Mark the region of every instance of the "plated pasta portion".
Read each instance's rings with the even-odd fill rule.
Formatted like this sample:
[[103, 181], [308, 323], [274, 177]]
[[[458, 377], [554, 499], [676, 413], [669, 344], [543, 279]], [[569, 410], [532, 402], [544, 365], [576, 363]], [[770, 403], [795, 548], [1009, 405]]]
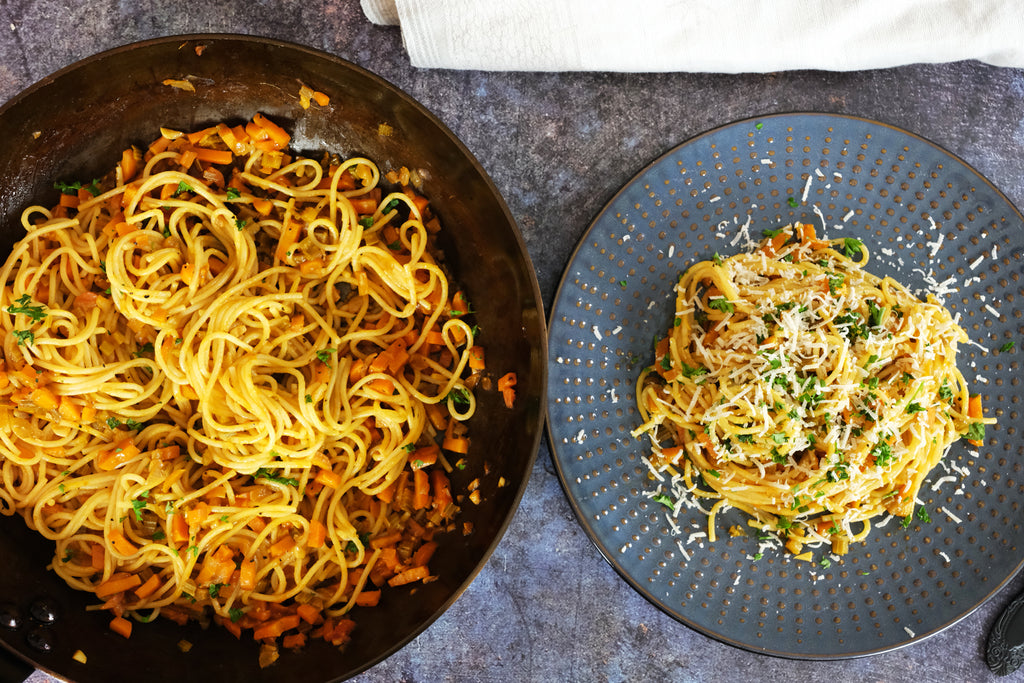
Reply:
[[[716, 540], [715, 515], [731, 507], [747, 513], [753, 533], [766, 532], [778, 537], [791, 553], [809, 560], [808, 547], [825, 547], [840, 555], [869, 534], [873, 520], [882, 515], [911, 516], [923, 482], [953, 443], [962, 437], [981, 446], [986, 424], [979, 395], [972, 395], [956, 363], [958, 346], [969, 339], [954, 316], [930, 296], [922, 301], [894, 279], [877, 277], [866, 270], [868, 251], [857, 239], [821, 240], [810, 225], [798, 223], [767, 233], [754, 251], [697, 263], [679, 276], [673, 326], [656, 344], [655, 362], [640, 374], [636, 391], [643, 423], [632, 434], [650, 437], [652, 478], [659, 480], [655, 499], [676, 511], [686, 505], [698, 506], [709, 515], [708, 537]], [[730, 533], [746, 534], [736, 526]]]
[[210, 622], [262, 642], [261, 665], [275, 661], [279, 646], [300, 647], [312, 636], [343, 646], [354, 627], [353, 608], [377, 605], [393, 587], [434, 580], [428, 566], [440, 532], [453, 531], [460, 503], [479, 501], [480, 491], [452, 492], [451, 472], [465, 466], [470, 440], [466, 422], [476, 411], [475, 390], [500, 390], [511, 407], [516, 376], [489, 375], [466, 297], [450, 278], [433, 243], [441, 226], [407, 168], [383, 172], [366, 158], [302, 158], [289, 152], [289, 133], [260, 113], [242, 125], [222, 123], [190, 133], [163, 128], [148, 149], [128, 148], [112, 172], [99, 179], [57, 184], [63, 193], [57, 206], [30, 206], [21, 219], [26, 232], [1, 268], [0, 512], [21, 515], [32, 528], [56, 543], [52, 567], [71, 587], [92, 592], [112, 615], [111, 628], [129, 636], [134, 623], [159, 617]]

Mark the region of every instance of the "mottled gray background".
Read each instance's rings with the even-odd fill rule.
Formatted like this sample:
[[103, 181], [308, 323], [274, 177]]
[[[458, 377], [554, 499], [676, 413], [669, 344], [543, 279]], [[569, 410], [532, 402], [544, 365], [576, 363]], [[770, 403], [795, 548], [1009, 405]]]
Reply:
[[[421, 101], [463, 140], [496, 182], [527, 240], [547, 307], [551, 305], [563, 268], [589, 222], [622, 185], [657, 156], [691, 136], [731, 120], [773, 112], [808, 110], [854, 114], [906, 128], [938, 143], [978, 168], [1019, 206], [1024, 204], [1024, 72], [971, 63], [914, 66], [859, 73], [804, 72], [763, 75], [486, 73], [412, 69], [396, 29], [369, 25], [355, 0], [228, 0], [221, 2], [0, 0], [0, 102], [50, 73], [93, 53], [141, 39], [181, 33], [226, 32], [262, 35], [302, 43], [349, 59], [383, 76]], [[760, 656], [718, 643], [666, 617], [628, 587], [602, 559], [573, 516], [554, 473], [548, 446], [543, 443], [521, 508], [488, 565], [452, 608], [408, 647], [357, 679], [363, 681], [645, 680], [650, 681], [784, 680], [789, 681], [995, 681], [983, 663], [985, 636], [1000, 609], [1024, 586], [1021, 576], [991, 602], [942, 634], [901, 650], [867, 658], [833, 662], [788, 661]], [[792, 36], [812, 50], [828, 50], [810, 37]], [[707, 27], [722, 33], [722, 49], [728, 49], [728, 27]], [[37, 673], [32, 683], [51, 680]]]

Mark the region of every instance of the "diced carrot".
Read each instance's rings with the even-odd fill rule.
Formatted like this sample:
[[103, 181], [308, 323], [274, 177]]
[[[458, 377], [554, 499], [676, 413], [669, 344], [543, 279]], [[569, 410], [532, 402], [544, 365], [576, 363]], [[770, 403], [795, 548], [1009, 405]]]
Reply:
[[301, 604], [296, 608], [296, 612], [302, 620], [311, 625], [318, 623], [321, 620], [322, 616], [319, 610], [311, 604]]
[[512, 409], [515, 398], [515, 387], [517, 380], [517, 375], [513, 372], [509, 372], [502, 376], [498, 382], [498, 389], [502, 393], [504, 402], [507, 408]]
[[272, 558], [277, 558], [282, 556], [294, 548], [296, 544], [294, 539], [290, 535], [286, 535], [269, 547], [269, 553]]
[[151, 455], [163, 461], [169, 461], [178, 458], [180, 454], [180, 448], [177, 444], [173, 445], [162, 447], [150, 451]]
[[192, 152], [199, 161], [220, 165], [224, 165], [232, 163], [233, 155], [230, 150], [220, 150], [201, 147], [189, 147], [188, 150]]
[[189, 527], [200, 527], [210, 514], [210, 507], [207, 503], [200, 501], [186, 512], [185, 517]]
[[393, 531], [393, 532], [380, 536], [375, 537], [369, 541], [371, 549], [378, 549], [397, 545], [402, 539], [402, 531]]
[[267, 133], [268, 136], [281, 148], [286, 147], [291, 137], [286, 131], [261, 113], [256, 113], [253, 118], [253, 122]]
[[438, 546], [437, 542], [433, 541], [429, 541], [422, 544], [414, 553], [411, 560], [412, 566], [424, 566], [428, 564]]
[[438, 430], [443, 430], [447, 427], [448, 421], [448, 414], [439, 404], [427, 404], [425, 407], [429, 421], [434, 428]]
[[302, 223], [287, 214], [282, 228], [281, 235], [275, 253], [275, 258], [282, 261], [286, 259], [297, 240], [302, 228]]
[[135, 177], [138, 169], [138, 159], [134, 146], [123, 151], [120, 166], [122, 173], [122, 182], [127, 183]]
[[304, 647], [306, 643], [307, 637], [305, 633], [295, 633], [286, 635], [282, 640], [282, 646], [288, 649], [300, 649]]
[[247, 558], [241, 562], [239, 578], [239, 588], [244, 591], [252, 591], [256, 589], [256, 565], [255, 560], [251, 558]]
[[129, 541], [119, 529], [110, 529], [107, 533], [107, 537], [111, 544], [117, 552], [123, 555], [132, 555], [137, 552], [137, 548]]
[[383, 503], [390, 504], [394, 499], [395, 492], [397, 487], [397, 480], [391, 484], [377, 494], [377, 498]]
[[[444, 336], [439, 330], [431, 329], [427, 334], [425, 340], [427, 344], [438, 345], [444, 345]], [[472, 362], [472, 354], [471, 356], [471, 364]], [[482, 359], [482, 353], [481, 355], [481, 361]]]
[[436, 463], [440, 454], [440, 449], [435, 442], [417, 449], [410, 454], [408, 458], [411, 467], [416, 470], [432, 465]]
[[406, 570], [400, 573], [388, 580], [388, 585], [394, 587], [403, 585], [424, 579], [429, 577], [429, 569], [425, 566], [417, 566]]
[[485, 370], [484, 348], [478, 345], [474, 345], [469, 350], [469, 367], [474, 370]]
[[326, 527], [323, 523], [318, 520], [311, 520], [309, 530], [307, 537], [307, 546], [313, 548], [319, 548], [325, 546], [327, 532]]
[[77, 195], [73, 195], [62, 193], [59, 199], [59, 205], [66, 208], [77, 208], [80, 202], [80, 201]]
[[357, 214], [364, 215], [373, 214], [377, 208], [378, 202], [376, 199], [364, 197], [352, 197], [349, 200], [352, 205], [354, 210]]
[[190, 530], [184, 514], [179, 513], [175, 513], [170, 516], [171, 539], [173, 544], [180, 544], [188, 541], [190, 536]]
[[182, 168], [187, 170], [193, 165], [196, 160], [196, 153], [193, 148], [189, 147], [182, 151], [179, 157], [179, 163]]
[[371, 591], [363, 590], [355, 597], [355, 604], [361, 606], [376, 606], [379, 602], [381, 594], [380, 590]]
[[188, 141], [193, 145], [195, 145], [202, 141], [203, 139], [216, 133], [218, 128], [214, 127], [208, 127], [208, 128], [197, 130], [186, 134]]
[[453, 501], [452, 495], [450, 489], [450, 482], [448, 478], [442, 470], [440, 468], [432, 470], [430, 474], [431, 486], [433, 492], [434, 506], [437, 511], [443, 513], [452, 505]]
[[469, 445], [469, 439], [465, 437], [445, 436], [442, 442], [442, 449], [462, 454], [468, 453]]
[[414, 509], [422, 509], [427, 507], [430, 502], [430, 495], [429, 476], [425, 470], [419, 469], [413, 471], [414, 488], [413, 503]]
[[[979, 419], [983, 417], [983, 413], [982, 398], [980, 394], [969, 395], [967, 410], [968, 417], [975, 419]], [[968, 442], [971, 446], [980, 447], [984, 445], [982, 440], [974, 439], [969, 439]]]
[[323, 270], [324, 264], [323, 259], [319, 258], [315, 258], [302, 263], [299, 268], [301, 274], [307, 276], [319, 274]]
[[214, 553], [206, 555], [196, 579], [198, 585], [221, 584], [228, 583], [235, 569], [235, 565], [233, 560], [234, 552], [229, 545], [221, 545]]
[[130, 638], [132, 631], [132, 623], [128, 620], [122, 617], [115, 617], [110, 623], [111, 630], [125, 638]]
[[112, 449], [102, 451], [97, 458], [97, 465], [100, 469], [108, 471], [112, 470], [122, 465], [136, 457], [140, 452], [133, 439], [130, 437], [119, 440]]
[[251, 519], [247, 524], [252, 530], [258, 533], [262, 532], [266, 527], [266, 521], [261, 516], [256, 516]]
[[135, 595], [140, 599], [144, 599], [150, 596], [158, 589], [161, 584], [161, 581], [158, 574], [153, 574], [147, 581], [134, 591]]
[[142, 583], [141, 579], [138, 574], [116, 573], [96, 587], [95, 592], [98, 598], [104, 599], [112, 595], [132, 589], [138, 586]]
[[104, 568], [105, 551], [103, 545], [94, 542], [90, 547], [91, 563], [91, 568], [96, 572], [101, 572]]
[[44, 386], [33, 390], [30, 396], [33, 403], [38, 407], [44, 410], [52, 410], [57, 408], [58, 404], [58, 398], [51, 390]]
[[273, 208], [273, 203], [271, 200], [260, 198], [254, 198], [252, 201], [253, 208], [262, 216], [267, 216]]
[[320, 106], [326, 106], [329, 104], [330, 100], [329, 96], [322, 92], [318, 91], [313, 91], [312, 96], [313, 100]]
[[341, 482], [341, 476], [329, 469], [320, 468], [314, 480], [329, 488], [337, 489]]
[[270, 638], [272, 639], [280, 636], [285, 632], [297, 628], [302, 620], [298, 613], [281, 617], [268, 622], [255, 629], [253, 633], [253, 639], [260, 640]]

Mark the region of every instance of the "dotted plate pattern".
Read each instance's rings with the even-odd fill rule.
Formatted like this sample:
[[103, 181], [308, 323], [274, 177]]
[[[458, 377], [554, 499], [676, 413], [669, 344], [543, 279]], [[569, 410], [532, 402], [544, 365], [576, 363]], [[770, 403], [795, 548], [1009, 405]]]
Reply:
[[[1020, 302], [1024, 300], [1024, 217], [988, 180], [950, 153], [911, 133], [860, 118], [811, 113], [768, 116], [730, 124], [689, 140], [651, 164], [621, 190], [591, 224], [570, 261], [555, 299], [549, 330], [548, 428], [556, 468], [574, 512], [607, 561], [641, 594], [672, 617], [716, 639], [757, 652], [791, 658], [836, 659], [891, 650], [928, 637], [968, 615], [1008, 582], [1024, 563], [1021, 502], [1024, 498], [1024, 446], [1015, 434], [1023, 395], [1019, 359], [1024, 352]], [[872, 253], [867, 270], [896, 278], [916, 292], [938, 291], [973, 341], [960, 347], [958, 363], [973, 392], [982, 394], [987, 415], [998, 417], [980, 449], [958, 441], [926, 481], [918, 497], [930, 519], [878, 519], [869, 538], [826, 568], [820, 564], [828, 549], [815, 549], [813, 564], [770, 549], [760, 559], [754, 536], [731, 537], [727, 530], [747, 519], [735, 509], [718, 516], [716, 543], [707, 542], [705, 516], [684, 507], [675, 531], [666, 516], [667, 508], [647, 497], [656, 489], [641, 458], [650, 452], [647, 437], [630, 437], [640, 420], [635, 403], [637, 374], [653, 360], [653, 339], [666, 333], [672, 320], [676, 276], [695, 262], [742, 251], [745, 230], [752, 239], [795, 220], [816, 224], [819, 236], [860, 238]], [[1001, 348], [1017, 339], [1017, 349]]]

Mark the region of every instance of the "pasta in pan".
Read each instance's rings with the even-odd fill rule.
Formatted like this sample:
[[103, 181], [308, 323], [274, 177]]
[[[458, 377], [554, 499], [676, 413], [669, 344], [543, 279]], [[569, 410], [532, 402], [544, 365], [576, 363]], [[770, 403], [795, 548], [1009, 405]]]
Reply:
[[[678, 279], [674, 325], [657, 345], [654, 362], [638, 378], [638, 405], [644, 423], [632, 433], [651, 437], [653, 476], [665, 482], [666, 474], [689, 499], [710, 500], [708, 536], [715, 540], [714, 516], [731, 506], [749, 514], [751, 527], [778, 535], [790, 552], [800, 556], [805, 546], [827, 545], [838, 555], [869, 534], [872, 519], [886, 513], [904, 518], [912, 513], [923, 480], [953, 442], [964, 436], [979, 446], [989, 419], [983, 417], [980, 396], [972, 396], [956, 362], [957, 346], [968, 339], [951, 314], [934, 300], [922, 301], [897, 282], [864, 271], [869, 252], [858, 239], [820, 241], [810, 226], [798, 223], [769, 233], [756, 251], [694, 264]], [[675, 509], [685, 502], [663, 491], [654, 497]]]
[[[57, 543], [53, 569], [74, 588], [93, 592], [114, 615], [111, 628], [130, 635], [132, 618], [213, 619], [237, 634], [249, 629], [264, 645], [260, 663], [276, 660], [278, 643], [294, 648], [315, 635], [342, 646], [354, 626], [352, 607], [376, 605], [382, 587], [432, 581], [428, 565], [438, 531], [451, 530], [456, 509], [448, 474], [463, 465], [469, 442], [465, 422], [475, 411], [474, 389], [491, 385], [463, 293], [453, 287], [431, 246], [439, 225], [406, 169], [388, 174], [389, 192], [375, 163], [363, 158], [313, 160], [288, 154], [289, 133], [258, 113], [246, 126], [221, 124], [188, 134], [165, 129], [147, 151], [128, 149], [112, 174], [93, 183], [65, 185], [59, 206], [25, 210], [23, 238], [2, 267], [0, 409], [0, 511], [21, 514], [32, 528]], [[507, 404], [513, 402], [515, 378], [511, 372], [498, 382]]]

